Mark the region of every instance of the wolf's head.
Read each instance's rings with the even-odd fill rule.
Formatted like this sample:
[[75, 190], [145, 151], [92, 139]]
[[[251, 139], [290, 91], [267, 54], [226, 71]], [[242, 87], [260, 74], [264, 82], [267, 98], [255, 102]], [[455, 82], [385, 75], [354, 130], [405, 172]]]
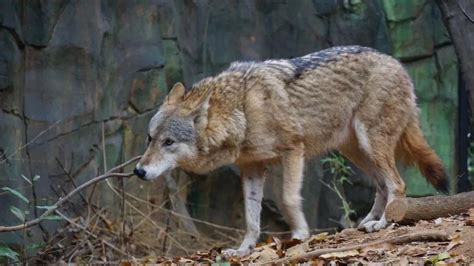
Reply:
[[181, 83], [177, 83], [172, 89], [157, 113], [153, 117], [150, 121], [148, 129], [147, 142], [147, 149], [134, 170], [134, 173], [143, 180], [152, 180], [157, 178], [165, 172], [173, 169], [187, 160], [191, 160], [197, 156], [198, 152], [197, 141], [198, 143], [198, 129], [203, 120], [206, 120], [209, 100], [208, 97], [201, 97], [197, 100], [185, 103], [184, 104], [185, 88]]

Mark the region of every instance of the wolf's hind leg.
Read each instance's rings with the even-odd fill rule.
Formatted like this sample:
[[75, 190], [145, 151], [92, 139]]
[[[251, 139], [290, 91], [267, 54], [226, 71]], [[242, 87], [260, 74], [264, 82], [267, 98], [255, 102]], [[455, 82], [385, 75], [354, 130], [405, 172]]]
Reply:
[[260, 223], [261, 203], [263, 195], [263, 191], [265, 178], [265, 168], [259, 165], [257, 166], [245, 167], [241, 167], [241, 177], [243, 189], [245, 207], [246, 229], [246, 233], [243, 241], [238, 249], [227, 249], [222, 252], [225, 257], [240, 256], [247, 256], [256, 245], [260, 232]]
[[366, 224], [368, 222], [372, 221], [376, 221], [380, 219], [383, 213], [386, 206], [387, 201], [387, 197], [385, 188], [381, 188], [377, 184], [377, 189], [373, 206], [372, 207], [368, 214], [363, 218], [359, 224], [359, 229], [363, 229], [362, 225]]
[[[362, 220], [359, 224], [359, 229], [364, 229], [363, 225], [370, 222], [377, 221], [382, 217], [387, 203], [387, 191], [383, 178], [374, 170], [378, 168], [370, 157], [369, 152], [364, 150], [369, 145], [368, 142], [361, 146], [358, 139], [361, 132], [354, 132], [343, 145], [341, 145], [338, 149], [342, 154], [375, 181], [376, 192], [375, 199], [372, 207], [368, 214]], [[367, 139], [364, 135], [363, 139]]]
[[371, 173], [376, 182], [377, 190], [377, 194], [379, 197], [379, 201], [375, 200], [374, 207], [369, 214], [371, 216], [376, 216], [373, 214], [379, 214], [382, 209], [382, 214], [378, 220], [370, 220], [370, 218], [361, 222], [359, 228], [363, 229], [368, 232], [372, 232], [377, 231], [386, 227], [388, 223], [385, 217], [385, 209], [388, 203], [392, 202], [395, 198], [405, 197], [405, 184], [398, 172], [395, 161], [395, 152], [396, 138], [388, 138], [382, 134], [373, 134], [369, 137], [372, 150], [369, 156], [370, 161], [373, 166]]
[[310, 236], [307, 223], [302, 210], [302, 199], [300, 193], [303, 180], [304, 158], [304, 149], [302, 144], [293, 149], [286, 151], [281, 158], [283, 169], [283, 180], [282, 199], [283, 207], [292, 231], [292, 238], [297, 239], [304, 239]]
[[[396, 166], [394, 156], [390, 153], [388, 153], [379, 157], [378, 156], [378, 161], [376, 164], [378, 168], [377, 170], [380, 174], [379, 178], [383, 179], [383, 184], [386, 190], [387, 196], [386, 200], [387, 204], [391, 202], [397, 198], [405, 197], [405, 185], [403, 180], [399, 174]], [[372, 232], [377, 231], [386, 227], [388, 223], [385, 217], [385, 206], [384, 208], [384, 212], [378, 221], [369, 221], [359, 226], [367, 232]]]

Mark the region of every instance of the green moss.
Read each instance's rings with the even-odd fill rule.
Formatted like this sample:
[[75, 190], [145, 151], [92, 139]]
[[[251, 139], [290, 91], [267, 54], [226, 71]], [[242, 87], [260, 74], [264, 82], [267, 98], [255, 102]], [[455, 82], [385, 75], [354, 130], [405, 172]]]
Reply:
[[405, 66], [411, 78], [412, 78], [415, 89], [416, 94], [420, 102], [421, 101], [430, 101], [434, 99], [438, 94], [438, 84], [436, 80], [436, 63], [434, 57], [429, 57], [431, 58], [416, 61], [412, 63], [405, 64]]
[[454, 105], [458, 105], [458, 80], [459, 76], [458, 63], [457, 57], [453, 46], [446, 46], [441, 48], [436, 51], [436, 55], [438, 70], [438, 76], [440, 83], [439, 96], [445, 99], [451, 100]]
[[165, 69], [166, 82], [168, 86], [171, 86], [177, 82], [183, 82], [181, 60], [180, 58], [179, 49], [175, 40], [171, 40], [165, 39], [167, 40], [163, 40], [163, 45], [165, 61], [165, 65], [164, 69]]
[[432, 16], [432, 6], [427, 4], [423, 9], [419, 16], [418, 16], [413, 20], [406, 20], [399, 22], [389, 22], [389, 29], [393, 47], [393, 55], [398, 58], [404, 60], [417, 58], [432, 55], [434, 47]]
[[399, 21], [416, 18], [417, 16], [423, 8], [426, 3], [426, 0], [382, 0], [384, 10], [388, 21], [398, 22]]

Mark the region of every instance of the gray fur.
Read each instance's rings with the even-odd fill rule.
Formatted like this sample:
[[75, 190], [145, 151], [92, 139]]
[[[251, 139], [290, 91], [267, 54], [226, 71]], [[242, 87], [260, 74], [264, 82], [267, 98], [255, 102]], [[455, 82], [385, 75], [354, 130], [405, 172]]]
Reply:
[[173, 118], [168, 120], [166, 126], [162, 129], [165, 130], [175, 141], [180, 142], [191, 142], [195, 141], [196, 137], [195, 132], [193, 125], [191, 121], [187, 121], [183, 119], [177, 118]]
[[189, 121], [183, 118], [177, 117], [167, 117], [163, 112], [158, 112], [151, 120], [149, 126], [149, 133], [153, 138], [159, 135], [170, 138], [177, 142], [194, 142], [196, 139], [196, 134], [193, 125], [192, 121]]
[[235, 62], [225, 71], [232, 72], [240, 72], [245, 74], [244, 77], [258, 70], [264, 69], [268, 69], [272, 72], [277, 71], [281, 74], [281, 78], [287, 81], [291, 81], [298, 78], [308, 70], [312, 70], [326, 63], [337, 60], [341, 56], [345, 54], [356, 54], [366, 52], [378, 53], [379, 52], [371, 48], [358, 46], [344, 46], [340, 47], [334, 47], [300, 57], [287, 60], [286, 59], [278, 60], [268, 60], [261, 62], [250, 61], [248, 62]]
[[295, 77], [298, 77], [308, 70], [314, 69], [325, 63], [327, 63], [336, 60], [340, 56], [346, 54], [356, 54], [364, 52], [378, 52], [372, 48], [357, 46], [344, 46], [340, 47], [334, 47], [313, 53], [306, 55], [306, 56], [294, 58], [288, 61], [295, 66]]

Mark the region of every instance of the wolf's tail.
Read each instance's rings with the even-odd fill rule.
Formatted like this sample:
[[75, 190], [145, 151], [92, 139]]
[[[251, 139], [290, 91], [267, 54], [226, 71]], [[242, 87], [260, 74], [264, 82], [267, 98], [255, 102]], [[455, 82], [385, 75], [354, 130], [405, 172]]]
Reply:
[[427, 142], [418, 124], [417, 118], [409, 123], [405, 129], [399, 141], [397, 149], [397, 158], [408, 164], [415, 164], [430, 183], [438, 190], [445, 193], [449, 192], [449, 183], [447, 174], [439, 157]]

